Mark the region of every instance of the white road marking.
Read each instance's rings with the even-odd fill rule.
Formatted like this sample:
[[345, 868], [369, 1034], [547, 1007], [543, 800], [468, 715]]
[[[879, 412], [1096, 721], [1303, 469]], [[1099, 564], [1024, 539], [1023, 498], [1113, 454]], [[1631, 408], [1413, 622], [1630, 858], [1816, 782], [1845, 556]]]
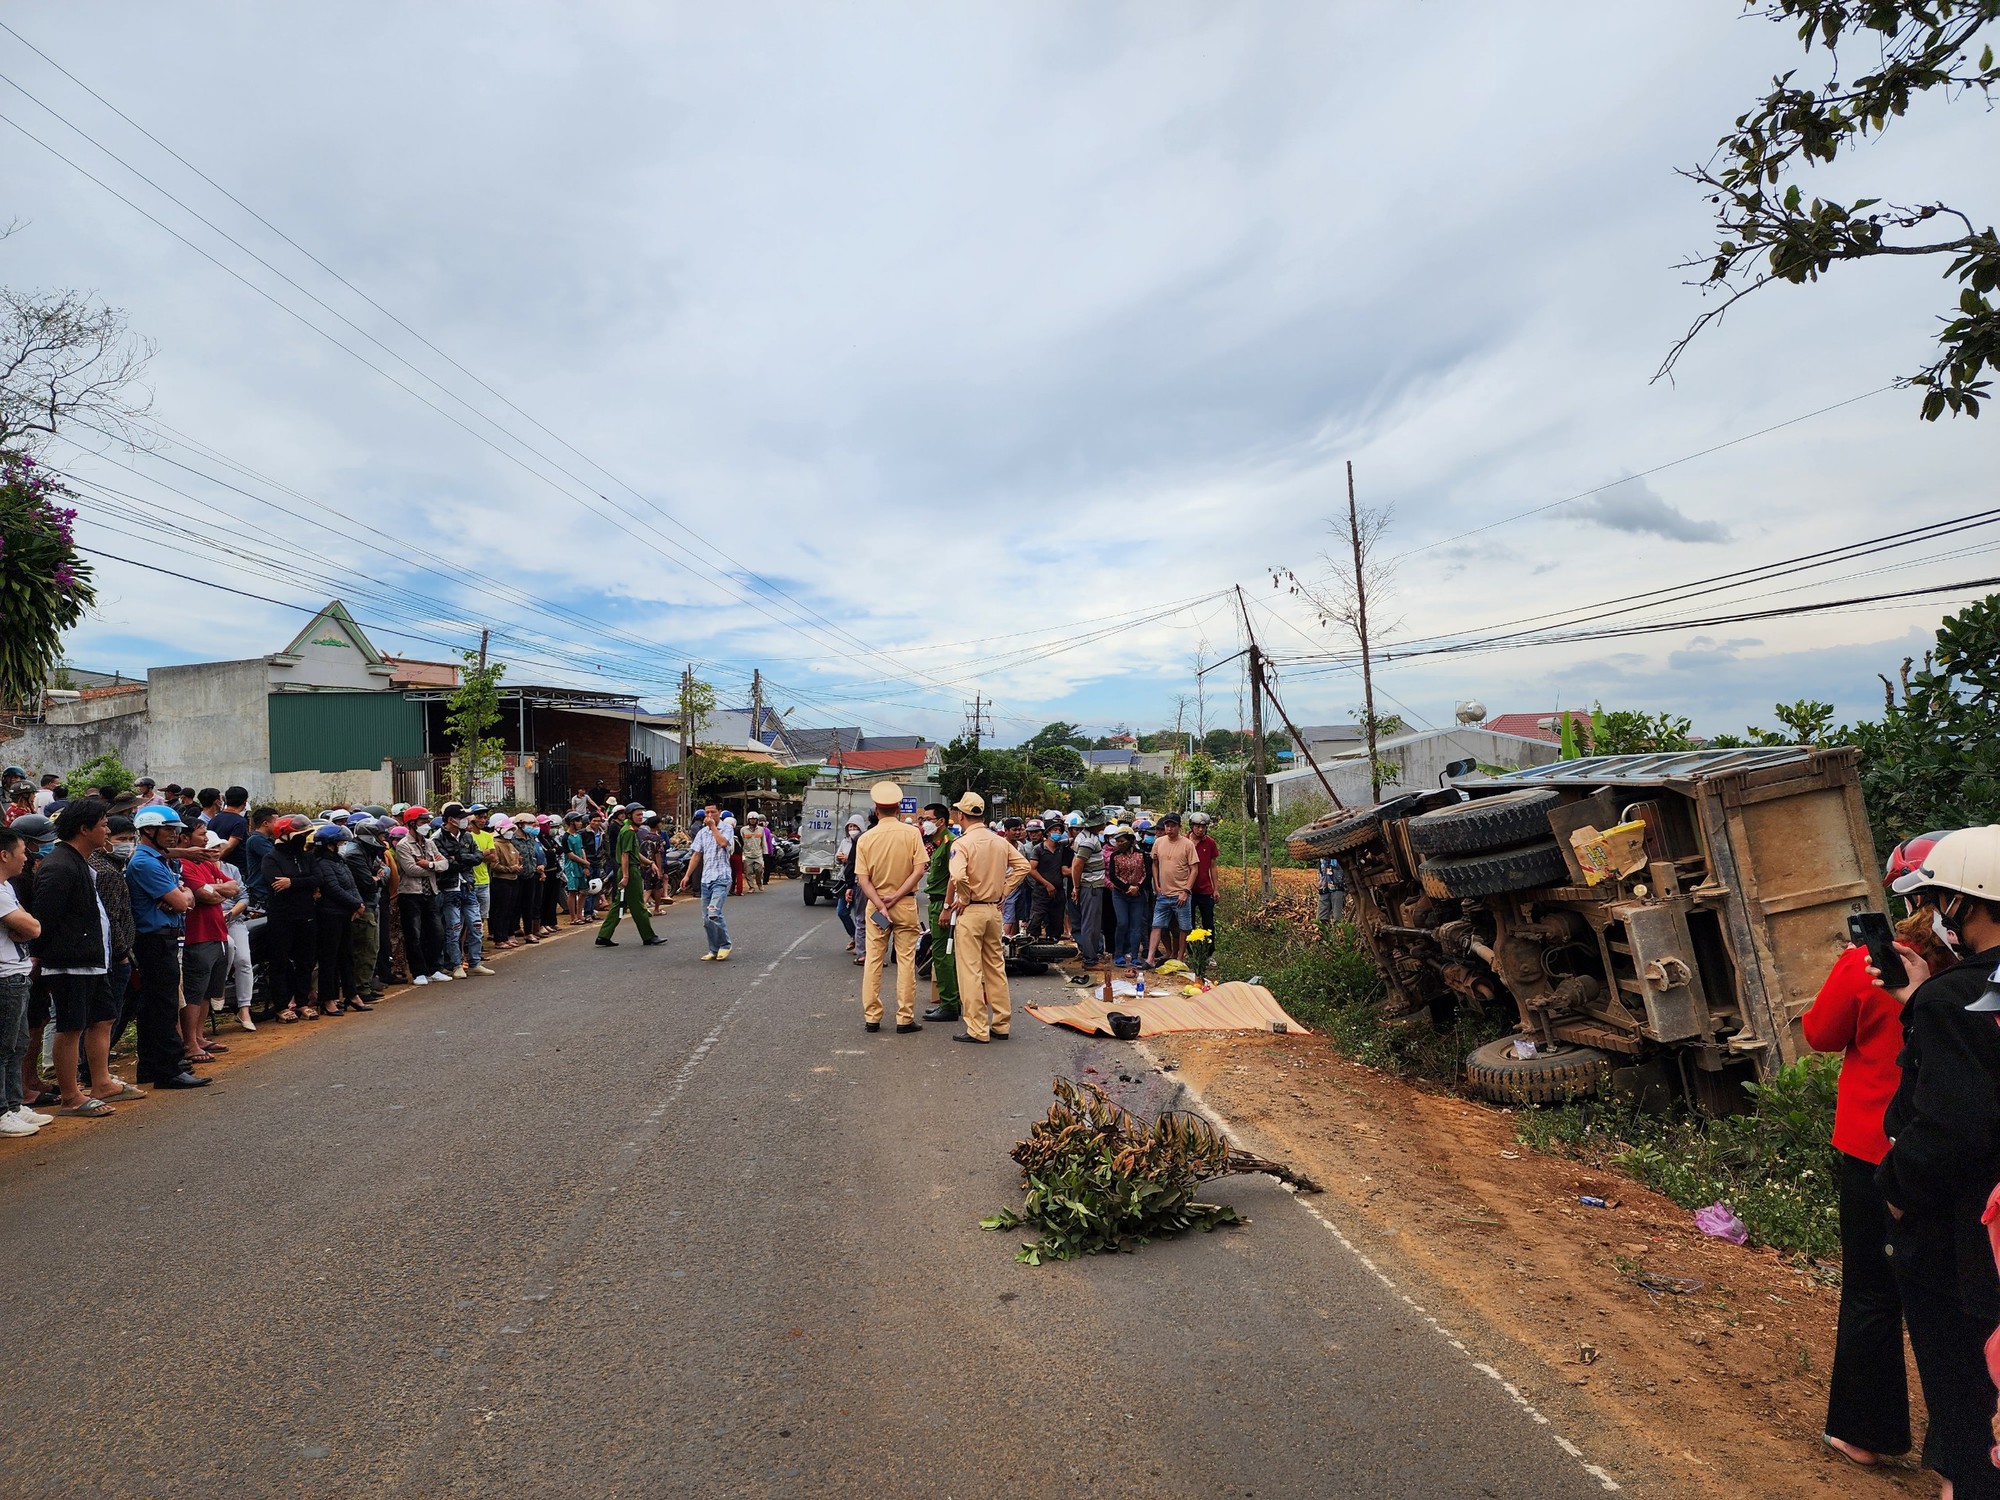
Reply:
[[[1554, 1442], [1608, 1492], [1618, 1492], [1622, 1487], [1600, 1466], [1586, 1462], [1582, 1449], [1553, 1429], [1549, 1418], [1537, 1409], [1490, 1364], [1477, 1360], [1461, 1341], [1428, 1314], [1405, 1293], [1321, 1211], [1288, 1184], [1280, 1184], [1298, 1206], [1320, 1224], [1378, 1280], [1424, 1318], [1429, 1327], [1470, 1360], [1473, 1369], [1490, 1378], [1535, 1424], [1550, 1428]], [[1208, 1120], [1233, 1146], [1244, 1150], [1242, 1141], [1192, 1084], [1176, 1074], [1166, 1074], [1160, 1067], [1160, 1060], [1142, 1040], [1133, 1045], [1157, 1071], [1179, 1085], [1198, 1113]]]

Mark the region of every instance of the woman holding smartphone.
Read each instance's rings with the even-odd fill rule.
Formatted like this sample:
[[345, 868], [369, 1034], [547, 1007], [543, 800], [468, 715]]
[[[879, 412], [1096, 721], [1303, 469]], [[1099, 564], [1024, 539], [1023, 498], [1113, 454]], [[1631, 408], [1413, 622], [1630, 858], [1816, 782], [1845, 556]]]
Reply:
[[[1903, 1043], [1902, 1004], [1870, 976], [1868, 949], [1856, 945], [1842, 953], [1801, 1023], [1806, 1040], [1816, 1051], [1842, 1053], [1832, 1143], [1839, 1155], [1839, 1196], [1843, 1274], [1836, 1345], [1823, 1441], [1852, 1462], [1870, 1467], [1911, 1447], [1902, 1304], [1886, 1250], [1889, 1214], [1874, 1175], [1889, 1148], [1882, 1117], [1902, 1078], [1897, 1059]], [[1951, 962], [1931, 930], [1931, 908], [1912, 897], [1910, 915], [1897, 925], [1897, 935], [1938, 970]], [[1889, 855], [1885, 884], [1919, 867], [1942, 832], [1905, 840]]]

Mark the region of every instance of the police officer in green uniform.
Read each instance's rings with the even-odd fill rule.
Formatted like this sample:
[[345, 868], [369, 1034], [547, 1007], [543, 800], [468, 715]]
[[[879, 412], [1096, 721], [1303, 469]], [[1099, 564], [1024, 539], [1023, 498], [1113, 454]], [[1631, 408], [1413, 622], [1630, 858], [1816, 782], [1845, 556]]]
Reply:
[[925, 807], [925, 823], [931, 839], [931, 858], [922, 887], [926, 895], [932, 939], [931, 962], [938, 1003], [925, 1011], [923, 1019], [930, 1021], [957, 1020], [961, 1012], [955, 958], [947, 951], [950, 929], [945, 923], [950, 854], [954, 837], [949, 822], [949, 811], [941, 802]]

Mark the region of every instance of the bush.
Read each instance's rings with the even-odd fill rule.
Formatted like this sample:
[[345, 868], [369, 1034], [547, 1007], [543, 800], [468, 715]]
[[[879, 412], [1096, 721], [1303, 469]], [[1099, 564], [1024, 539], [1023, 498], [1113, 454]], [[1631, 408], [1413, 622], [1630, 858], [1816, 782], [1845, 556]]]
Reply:
[[65, 784], [79, 797], [91, 786], [102, 786], [111, 792], [114, 800], [134, 791], [136, 784], [135, 774], [124, 767], [115, 752], [106, 751], [70, 771], [65, 779]]
[[1462, 1075], [1464, 1056], [1478, 1046], [1513, 1029], [1513, 1014], [1461, 1006], [1453, 1026], [1440, 1032], [1425, 1014], [1390, 1021], [1381, 1012], [1387, 991], [1368, 952], [1348, 925], [1323, 932], [1316, 921], [1312, 896], [1278, 897], [1266, 906], [1246, 905], [1240, 896], [1225, 890], [1220, 896], [1213, 977], [1220, 980], [1259, 978], [1284, 1008], [1306, 1026], [1327, 1036], [1346, 1057], [1390, 1073], [1453, 1087]]

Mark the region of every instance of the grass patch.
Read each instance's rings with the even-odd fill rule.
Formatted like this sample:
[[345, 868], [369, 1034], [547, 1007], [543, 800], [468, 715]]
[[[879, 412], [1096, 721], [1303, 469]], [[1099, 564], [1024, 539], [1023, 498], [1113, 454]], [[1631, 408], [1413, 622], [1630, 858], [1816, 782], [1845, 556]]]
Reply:
[[1625, 1173], [1689, 1210], [1720, 1200], [1729, 1204], [1748, 1227], [1753, 1242], [1819, 1258], [1838, 1257], [1838, 1163], [1830, 1142], [1839, 1059], [1812, 1055], [1784, 1069], [1769, 1085], [1755, 1086], [1753, 1113], [1709, 1120], [1683, 1110], [1660, 1116], [1643, 1114], [1621, 1102], [1596, 1100], [1516, 1111], [1519, 1140], [1533, 1149]]
[[1511, 1019], [1462, 1007], [1453, 1029], [1434, 1030], [1426, 1014], [1396, 1022], [1384, 1019], [1381, 1008], [1387, 992], [1371, 958], [1348, 926], [1322, 932], [1314, 920], [1313, 898], [1278, 898], [1262, 908], [1245, 904], [1240, 895], [1224, 890], [1218, 897], [1217, 949], [1211, 975], [1220, 980], [1259, 978], [1285, 1009], [1308, 1027], [1327, 1036], [1346, 1057], [1387, 1073], [1453, 1086], [1460, 1078], [1466, 1053], [1511, 1029]]

